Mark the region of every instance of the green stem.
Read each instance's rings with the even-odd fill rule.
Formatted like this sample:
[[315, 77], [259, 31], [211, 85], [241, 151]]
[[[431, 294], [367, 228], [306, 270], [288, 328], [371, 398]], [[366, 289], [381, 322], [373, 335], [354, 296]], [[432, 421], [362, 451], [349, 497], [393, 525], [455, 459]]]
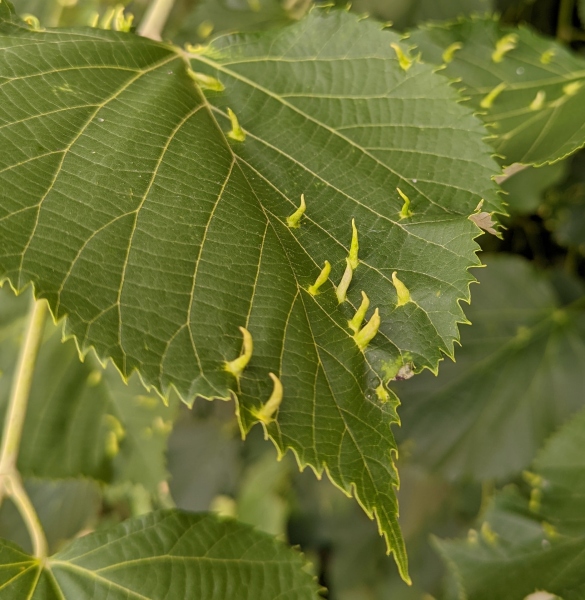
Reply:
[[0, 504], [4, 496], [12, 498], [22, 516], [31, 535], [36, 556], [46, 556], [47, 546], [45, 537], [34, 509], [22, 485], [21, 479], [16, 467], [19, 450], [36, 360], [42, 340], [47, 312], [47, 305], [45, 301], [33, 301], [24, 343], [21, 349], [5, 417], [0, 456]]
[[174, 3], [174, 0], [152, 0], [147, 12], [138, 29], [138, 34], [144, 37], [156, 40], [161, 40], [161, 34], [163, 29]]

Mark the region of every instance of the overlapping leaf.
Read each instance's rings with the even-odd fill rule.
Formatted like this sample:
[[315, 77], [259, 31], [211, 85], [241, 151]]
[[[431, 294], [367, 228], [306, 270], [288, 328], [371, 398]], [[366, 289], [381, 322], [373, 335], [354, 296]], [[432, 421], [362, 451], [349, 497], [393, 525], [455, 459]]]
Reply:
[[[87, 356], [85, 362], [81, 364], [73, 341], [61, 343], [61, 329], [48, 322], [43, 344], [37, 361], [17, 466], [23, 475], [44, 478], [67, 478], [83, 476], [109, 482], [129, 481], [141, 484], [153, 492], [166, 477], [165, 458], [166, 441], [175, 411], [165, 406], [157, 395], [147, 393], [135, 374], [126, 386], [112, 364], [104, 371], [92, 355]], [[31, 293], [16, 298], [5, 285], [0, 294], [0, 405], [4, 407], [9, 397], [13, 372], [22, 340], [25, 319], [31, 299]]]
[[461, 79], [459, 85], [470, 98], [471, 105], [483, 113], [484, 120], [494, 130], [493, 144], [507, 166], [513, 162], [541, 164], [555, 162], [585, 145], [585, 61], [553, 40], [537, 34], [526, 28], [501, 27], [496, 20], [489, 18], [474, 18], [447, 25], [430, 25], [413, 32], [410, 39], [422, 52], [423, 59], [438, 64], [447, 63], [442, 73], [451, 78]]
[[582, 309], [561, 308], [552, 285], [523, 258], [499, 256], [486, 261], [488, 266], [478, 274], [480, 285], [474, 289], [468, 315], [473, 325], [462, 332], [462, 348], [456, 353], [457, 363], [444, 363], [437, 379], [428, 372], [406, 382], [393, 384], [403, 402], [401, 435], [414, 455], [424, 463], [450, 477], [467, 477], [479, 479], [508, 477], [527, 467], [547, 436], [572, 413], [584, 405], [585, 376], [582, 366], [585, 362], [585, 315]]
[[513, 490], [507, 490], [497, 495], [494, 503], [486, 515], [481, 535], [473, 535], [466, 541], [439, 541], [437, 545], [441, 553], [455, 573], [459, 586], [459, 598], [514, 600], [525, 597], [538, 590], [545, 590], [566, 600], [579, 600], [585, 596], [585, 457], [583, 450], [585, 439], [585, 413], [581, 412], [552, 437], [534, 463], [534, 471], [525, 475], [531, 486], [530, 501]]
[[288, 24], [295, 18], [302, 16], [311, 3], [311, 0], [297, 0], [293, 2], [282, 0], [203, 0], [197, 4], [190, 15], [185, 19], [176, 35], [171, 36], [175, 43], [187, 42], [191, 43], [200, 42], [223, 33], [235, 31], [241, 32], [250, 30], [255, 31]]
[[[458, 300], [468, 297], [469, 266], [478, 263], [474, 255], [477, 228], [468, 218], [482, 198], [488, 211], [500, 207], [490, 177], [494, 170], [480, 123], [458, 103], [458, 94], [429, 66], [408, 62], [397, 36], [344, 12], [313, 11], [306, 20], [279, 32], [219, 38], [191, 60], [192, 72], [177, 49], [132, 36], [88, 29], [33, 32], [16, 22], [2, 25], [0, 129], [0, 274], [19, 288], [32, 281], [57, 316], [68, 315], [67, 325], [83, 349], [93, 346], [101, 357], [111, 357], [126, 376], [136, 369], [164, 394], [173, 385], [188, 402], [196, 395], [226, 398], [237, 392], [244, 432], [257, 420], [257, 412], [272, 391], [271, 372], [281, 379], [285, 392], [277, 421], [268, 428], [281, 451], [293, 447], [301, 463], [327, 472], [346, 493], [354, 492], [368, 513], [376, 518], [405, 573], [405, 556], [396, 519], [396, 475], [390, 458], [396, 447], [389, 426], [396, 421], [396, 399], [375, 391], [403, 366], [435, 369], [442, 353], [450, 354], [463, 316]], [[347, 325], [360, 302], [362, 289], [381, 314], [380, 331], [363, 353]], [[333, 285], [343, 277], [354, 218], [359, 232], [359, 261], [346, 301], [339, 306]], [[239, 381], [224, 366], [240, 354], [242, 325], [252, 333], [255, 354]], [[227, 141], [227, 107], [236, 112], [245, 141]], [[327, 259], [332, 265], [331, 277], [314, 296], [307, 291]], [[303, 193], [308, 206], [298, 228], [288, 227], [286, 219], [297, 207]], [[394, 271], [410, 291], [410, 302], [400, 303], [391, 277]], [[223, 91], [207, 91], [204, 97], [194, 80]]]
[[14, 544], [0, 541], [0, 590], [6, 598], [30, 598], [34, 600], [76, 600], [90, 598], [161, 600], [192, 597], [198, 600], [223, 600], [227, 598], [246, 600], [307, 600], [318, 597], [318, 587], [302, 556], [282, 543], [246, 525], [204, 514], [199, 515], [170, 511], [161, 511], [130, 520], [107, 531], [91, 534], [76, 540], [62, 551], [47, 559], [46, 563], [27, 555]]

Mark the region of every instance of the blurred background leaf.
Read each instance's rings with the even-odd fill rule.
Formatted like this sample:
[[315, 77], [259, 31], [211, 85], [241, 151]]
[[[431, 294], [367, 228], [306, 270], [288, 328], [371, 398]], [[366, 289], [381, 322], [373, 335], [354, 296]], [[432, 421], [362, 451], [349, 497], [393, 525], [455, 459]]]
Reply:
[[[47, 537], [50, 552], [57, 552], [63, 544], [87, 528], [92, 528], [98, 521], [102, 503], [100, 486], [94, 481], [83, 479], [74, 479], [57, 481], [31, 478], [25, 481], [25, 487], [36, 510]], [[15, 506], [9, 501], [4, 501], [0, 509], [0, 537], [15, 542], [27, 552], [32, 552], [32, 547], [28, 533]]]
[[518, 257], [500, 255], [483, 258], [488, 267], [477, 272], [480, 284], [473, 288], [471, 305], [466, 312], [473, 325], [462, 329], [461, 348], [456, 352], [456, 363], [444, 362], [437, 377], [428, 372], [393, 386], [402, 401], [400, 438], [403, 452], [408, 452], [430, 468], [438, 470], [449, 478], [500, 479], [516, 474], [528, 465], [547, 436], [573, 412], [584, 404], [585, 372], [585, 315], [581, 309], [563, 308], [552, 284], [525, 260]]
[[258, 31], [273, 27], [284, 26], [303, 16], [312, 4], [312, 0], [201, 0], [183, 22], [177, 30], [167, 27], [165, 34], [176, 43], [201, 43], [224, 33], [248, 31]]
[[436, 541], [437, 547], [454, 572], [459, 585], [459, 598], [515, 600], [527, 596], [536, 590], [545, 590], [566, 600], [579, 600], [585, 592], [585, 455], [585, 412], [581, 412], [551, 438], [535, 461], [532, 472], [524, 474], [528, 484], [523, 491], [511, 487], [497, 494], [489, 509], [483, 517], [479, 532], [474, 532], [464, 541]]

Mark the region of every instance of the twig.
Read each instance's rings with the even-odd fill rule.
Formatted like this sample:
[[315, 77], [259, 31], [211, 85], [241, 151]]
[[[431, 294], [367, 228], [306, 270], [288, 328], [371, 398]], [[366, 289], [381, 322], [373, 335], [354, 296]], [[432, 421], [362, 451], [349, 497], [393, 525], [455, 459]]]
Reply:
[[155, 40], [161, 40], [161, 34], [163, 29], [174, 3], [174, 0], [153, 0], [148, 9], [146, 14], [141, 23], [138, 29], [138, 34], [142, 36]]

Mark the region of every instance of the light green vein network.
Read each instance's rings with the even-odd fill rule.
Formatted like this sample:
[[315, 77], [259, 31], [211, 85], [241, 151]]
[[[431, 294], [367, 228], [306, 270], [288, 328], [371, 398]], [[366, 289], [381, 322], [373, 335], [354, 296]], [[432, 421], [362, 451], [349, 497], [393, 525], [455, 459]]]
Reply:
[[[488, 212], [500, 209], [491, 177], [496, 170], [479, 121], [459, 103], [458, 93], [430, 67], [415, 61], [405, 71], [396, 58], [397, 35], [342, 11], [315, 10], [303, 21], [276, 32], [222, 37], [189, 58], [174, 48], [129, 35], [92, 29], [32, 31], [18, 23], [3, 23], [0, 39], [0, 272], [17, 289], [32, 281], [38, 296], [47, 298], [56, 317], [67, 316], [67, 328], [83, 351], [94, 346], [100, 358], [111, 358], [125, 376], [137, 369], [144, 381], [166, 395], [173, 386], [188, 403], [197, 395], [227, 399], [236, 394], [241, 427], [247, 433], [273, 390], [272, 372], [285, 390], [278, 414], [267, 430], [281, 453], [292, 447], [302, 466], [309, 465], [319, 474], [325, 469], [337, 486], [355, 497], [378, 524], [406, 579], [406, 556], [397, 522], [395, 443], [389, 426], [397, 421], [397, 399], [383, 388], [401, 366], [435, 370], [443, 354], [451, 355], [463, 314], [458, 302], [468, 298], [469, 267], [475, 264], [477, 227], [468, 219], [482, 199]], [[378, 309], [381, 321], [377, 334], [361, 352], [348, 325], [365, 291], [370, 300], [366, 323]], [[354, 219], [359, 237], [359, 259], [344, 303], [339, 304], [335, 292], [345, 270]], [[242, 352], [242, 326], [252, 333], [253, 356], [239, 379], [224, 368]], [[245, 141], [230, 140], [228, 108], [235, 112]], [[315, 296], [308, 291], [327, 260], [331, 274]], [[287, 219], [298, 207], [303, 194], [307, 208], [297, 228], [288, 227]], [[410, 302], [399, 304], [392, 277], [394, 272], [410, 293]], [[201, 90], [194, 81], [215, 77], [224, 91]]]

